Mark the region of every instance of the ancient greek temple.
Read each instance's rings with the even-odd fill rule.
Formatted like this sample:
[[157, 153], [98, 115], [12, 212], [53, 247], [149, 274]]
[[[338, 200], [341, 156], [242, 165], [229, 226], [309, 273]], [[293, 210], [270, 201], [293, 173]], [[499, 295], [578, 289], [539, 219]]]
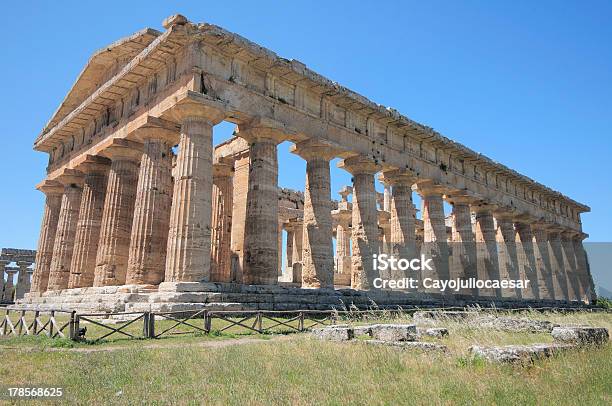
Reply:
[[[591, 209], [400, 114], [323, 77], [296, 60], [290, 60], [215, 25], [192, 23], [179, 14], [164, 20], [164, 33], [147, 28], [95, 52], [34, 145], [34, 149], [49, 154], [47, 175], [37, 187], [46, 197], [32, 286], [21, 304], [54, 307], [109, 309], [190, 309], [208, 306], [236, 309], [327, 308], [340, 305], [395, 305], [437, 303], [589, 303], [594, 296], [580, 216]], [[435, 260], [432, 278], [530, 279], [529, 289], [489, 289], [442, 293], [424, 290], [376, 289], [373, 283], [381, 274], [373, 267], [373, 254], [386, 253], [409, 258], [424, 252]], [[291, 151], [306, 162], [304, 193], [278, 188], [278, 144], [291, 141]], [[338, 167], [352, 175], [352, 184], [332, 192], [330, 161], [339, 159]], [[212, 140], [213, 127], [226, 120], [237, 127], [230, 140], [215, 146]], [[421, 197], [419, 211], [413, 203], [414, 193]], [[382, 182], [384, 193], [376, 193], [375, 182]], [[445, 215], [445, 205], [453, 210]]]
[[11, 303], [18, 299], [22, 299], [31, 288], [31, 283], [32, 275], [34, 271], [32, 267], [35, 260], [36, 251], [10, 248], [2, 248], [0, 251], [0, 303]]

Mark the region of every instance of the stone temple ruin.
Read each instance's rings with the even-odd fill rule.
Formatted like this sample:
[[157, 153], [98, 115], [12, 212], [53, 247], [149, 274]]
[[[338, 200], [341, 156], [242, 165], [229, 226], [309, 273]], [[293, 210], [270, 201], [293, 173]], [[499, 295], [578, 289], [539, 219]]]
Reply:
[[[11, 303], [18, 299], [22, 299], [31, 288], [31, 281], [34, 270], [32, 267], [36, 255], [36, 251], [30, 250], [7, 248], [2, 248], [0, 252], [0, 303]], [[5, 280], [5, 273], [7, 279]]]
[[[32, 288], [19, 305], [53, 308], [117, 310], [217, 308], [244, 309], [317, 309], [343, 305], [367, 306], [375, 302], [378, 306], [484, 303], [513, 306], [548, 303], [562, 306], [593, 301], [593, 285], [583, 243], [580, 215], [589, 208], [443, 136], [389, 108], [385, 108], [317, 74], [297, 60], [289, 60], [211, 23], [194, 24], [177, 14], [164, 21], [164, 33], [147, 28], [95, 52], [66, 97], [35, 142], [34, 149], [50, 155], [46, 178], [36, 187], [46, 196]], [[429, 278], [530, 279], [530, 290], [474, 290], [448, 293], [374, 289], [373, 253], [388, 252], [407, 259], [424, 250], [436, 260]], [[305, 193], [278, 189], [277, 144], [292, 141], [291, 151], [306, 160]], [[351, 173], [354, 184], [341, 190], [341, 201], [331, 200], [330, 161], [340, 157], [339, 167]], [[233, 138], [215, 147], [212, 142], [212, 128], [224, 120], [237, 125]], [[421, 219], [416, 219], [412, 192], [422, 196]], [[380, 198], [375, 189], [376, 177], [386, 186]], [[443, 202], [452, 204], [452, 216], [445, 218]], [[288, 237], [283, 248], [282, 229]]]

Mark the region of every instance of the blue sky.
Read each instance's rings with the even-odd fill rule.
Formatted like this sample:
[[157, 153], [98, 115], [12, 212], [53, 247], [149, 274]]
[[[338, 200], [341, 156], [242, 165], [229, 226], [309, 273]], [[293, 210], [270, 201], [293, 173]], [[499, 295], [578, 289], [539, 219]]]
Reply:
[[[232, 1], [230, 7], [223, 1], [23, 2], [3, 3], [2, 8], [4, 34], [0, 72], [2, 84], [0, 132], [2, 188], [0, 203], [0, 247], [36, 248], [43, 196], [33, 188], [44, 177], [47, 155], [32, 151], [32, 142], [57, 107], [93, 51], [147, 26], [161, 30], [161, 20], [176, 11], [197, 22], [210, 22], [247, 37], [285, 57], [298, 59], [319, 73], [435, 129], [445, 135], [591, 207], [593, 212], [583, 216], [584, 229], [593, 241], [612, 242], [610, 162], [612, 158], [612, 3], [604, 1], [515, 1], [345, 2]], [[280, 146], [280, 184], [285, 187], [304, 188], [304, 161], [287, 153], [287, 143]], [[347, 173], [334, 169], [334, 192], [351, 180]], [[221, 140], [231, 132], [230, 126], [219, 126], [214, 139]]]

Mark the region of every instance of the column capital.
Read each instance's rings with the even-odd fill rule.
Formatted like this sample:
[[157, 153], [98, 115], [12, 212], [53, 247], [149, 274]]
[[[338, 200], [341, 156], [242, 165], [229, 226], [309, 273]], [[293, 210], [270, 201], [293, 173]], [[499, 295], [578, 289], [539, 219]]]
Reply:
[[227, 106], [221, 102], [213, 100], [195, 92], [187, 91], [187, 93], [182, 95], [180, 99], [166, 112], [165, 111], [164, 116], [183, 125], [186, 120], [193, 119], [203, 120], [208, 122], [212, 127], [225, 119]]
[[84, 181], [84, 173], [78, 170], [74, 169], [64, 168], [61, 173], [54, 179], [63, 185], [64, 187], [68, 187], [73, 185], [79, 187], [83, 185]]
[[285, 124], [274, 120], [263, 117], [259, 117], [236, 126], [235, 135], [244, 139], [249, 143], [265, 141], [278, 144], [286, 140], [294, 131], [289, 129]]
[[345, 186], [337, 193], [341, 196], [342, 202], [348, 202], [348, 196], [353, 194], [353, 188], [350, 186]]
[[383, 211], [378, 211], [378, 223], [381, 228], [386, 228], [391, 226], [390, 223], [391, 214], [389, 212]]
[[85, 160], [80, 163], [75, 168], [82, 172], [86, 175], [88, 174], [101, 173], [106, 173], [110, 169], [111, 161], [110, 159], [101, 156], [93, 155], [86, 155]]
[[290, 152], [291, 152], [301, 157], [306, 161], [315, 160], [324, 160], [328, 161], [339, 155], [340, 151], [337, 147], [335, 147], [328, 143], [312, 139], [307, 139], [309, 140], [302, 141], [295, 144], [290, 147]]
[[475, 202], [470, 205], [472, 211], [473, 211], [477, 214], [486, 213], [491, 214], [499, 208], [499, 206], [495, 204], [493, 204], [489, 202], [480, 200]]
[[338, 163], [338, 167], [345, 170], [354, 175], [363, 174], [369, 174], [373, 175], [379, 171], [382, 167], [375, 160], [361, 155], [357, 155], [344, 159]]
[[435, 181], [428, 179], [424, 180], [419, 180], [412, 186], [413, 190], [423, 197], [435, 195], [439, 195], [441, 196], [445, 194], [449, 187], [442, 185]]
[[393, 186], [397, 185], [401, 185], [412, 186], [417, 181], [417, 177], [415, 173], [407, 169], [394, 169], [383, 171], [379, 176], [379, 180], [384, 184]]
[[174, 122], [151, 116], [146, 116], [145, 121], [137, 128], [132, 132], [132, 136], [139, 142], [143, 142], [147, 140], [157, 140], [164, 141], [172, 145], [178, 144], [180, 136], [180, 125]]
[[37, 185], [36, 189], [48, 196], [57, 195], [62, 195], [64, 190], [63, 186], [60, 182], [53, 180], [46, 179]]
[[451, 191], [445, 194], [445, 198], [450, 204], [455, 205], [472, 205], [480, 201], [482, 199], [466, 189], [462, 190]]
[[218, 162], [213, 164], [213, 179], [218, 178], [228, 178], [232, 176], [234, 171], [234, 166], [228, 163], [222, 162]]
[[117, 160], [138, 161], [141, 159], [143, 148], [143, 144], [131, 140], [114, 138], [108, 142], [100, 153], [101, 155], [114, 161]]

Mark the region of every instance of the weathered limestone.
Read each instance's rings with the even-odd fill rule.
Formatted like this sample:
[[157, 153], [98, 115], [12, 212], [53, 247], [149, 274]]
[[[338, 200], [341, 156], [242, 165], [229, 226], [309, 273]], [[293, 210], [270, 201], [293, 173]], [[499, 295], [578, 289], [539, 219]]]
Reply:
[[122, 285], [126, 283], [126, 279], [131, 231], [138, 180], [138, 164], [142, 155], [142, 144], [126, 140], [115, 140], [101, 153], [112, 161], [109, 173], [104, 205], [94, 278], [94, 286]]
[[372, 262], [373, 254], [378, 252], [378, 237], [376, 195], [374, 184], [374, 174], [379, 170], [379, 166], [373, 161], [365, 157], [357, 156], [342, 160], [338, 166], [350, 172], [353, 176], [352, 244], [352, 269], [351, 287], [355, 289], [370, 289], [376, 274]]
[[18, 261], [17, 264], [19, 268], [17, 283], [15, 291], [15, 299], [22, 299], [29, 290], [30, 286], [29, 276], [30, 278], [29, 270], [29, 266], [32, 265], [30, 262], [22, 261]]
[[[519, 280], [520, 276], [518, 268], [518, 262], [515, 232], [511, 213], [503, 211], [494, 211], [497, 227], [497, 231], [496, 235], [498, 255], [499, 274], [501, 279]], [[517, 288], [513, 290], [507, 289], [501, 289], [501, 297], [522, 298], [522, 289]]]
[[229, 282], [232, 280], [231, 269], [231, 246], [232, 212], [233, 201], [232, 180], [233, 168], [230, 164], [220, 163], [213, 164], [213, 181], [212, 224], [211, 281]]
[[303, 243], [303, 221], [300, 219], [292, 219], [289, 223], [291, 228], [293, 229], [292, 256], [291, 254], [292, 266], [292, 281], [295, 283], [302, 283], [302, 265]]
[[529, 364], [540, 359], [548, 358], [559, 352], [574, 348], [570, 345], [556, 344], [532, 344], [530, 345], [512, 345], [496, 347], [473, 346], [469, 349], [472, 356], [482, 358], [490, 362], [512, 363], [521, 364]]
[[534, 254], [537, 273], [537, 277], [539, 292], [539, 298], [544, 299], [555, 299], [552, 272], [548, 248], [548, 236], [547, 229], [548, 225], [540, 222], [532, 224]]
[[333, 149], [328, 145], [310, 142], [304, 142], [293, 146], [291, 151], [297, 154], [307, 161], [306, 168], [306, 176], [304, 200], [302, 270], [302, 287], [309, 288], [332, 288], [334, 283], [333, 244], [332, 218], [331, 211], [330, 161], [335, 155]]
[[[444, 191], [440, 186], [430, 182], [417, 183], [416, 190], [421, 195], [422, 201], [422, 217], [424, 228], [424, 241], [421, 251], [424, 256], [433, 260], [433, 271], [426, 270], [422, 271], [419, 279], [431, 278], [432, 280], [448, 279], [450, 275], [449, 268], [449, 261], [447, 237], [443, 202], [442, 198]], [[422, 290], [427, 291], [424, 287]]]
[[[458, 278], [466, 280], [473, 278], [477, 278], [477, 254], [474, 231], [472, 229], [470, 204], [474, 202], [474, 197], [456, 195], [449, 196], [449, 201], [452, 205], [452, 217], [453, 221], [452, 228], [452, 255], [450, 269], [451, 278]], [[459, 293], [477, 295], [477, 289], [462, 289]]]
[[64, 185], [64, 191], [58, 221], [51, 263], [47, 290], [60, 290], [68, 288], [70, 273], [70, 269], [73, 253], [82, 192], [83, 176], [82, 172], [71, 170], [66, 170], [58, 180]]
[[78, 167], [85, 175], [74, 244], [74, 251], [70, 267], [69, 288], [76, 288], [93, 286], [94, 277], [103, 210], [110, 166], [111, 161], [106, 158], [95, 156], [89, 156], [85, 162]]
[[582, 299], [584, 302], [591, 303], [595, 302], [597, 297], [595, 292], [594, 285], [591, 275], [585, 251], [583, 246], [582, 241], [588, 235], [581, 233], [574, 237], [573, 244], [577, 267], [576, 272], [579, 276], [581, 283], [582, 290], [581, 291], [584, 295]]
[[[385, 189], [385, 206], [389, 205], [390, 213], [390, 254], [399, 259], [403, 258], [409, 260], [417, 257], [415, 222], [414, 205], [412, 199], [412, 186], [417, 178], [409, 172], [393, 170], [395, 171], [384, 171], [382, 178], [386, 184], [391, 187], [390, 193], [387, 186]], [[399, 270], [396, 275], [391, 274], [392, 278], [398, 279], [416, 275], [404, 275]]]
[[346, 341], [350, 340], [354, 338], [354, 329], [346, 325], [333, 325], [322, 328], [313, 330], [313, 335], [320, 340], [339, 341]]
[[157, 285], [164, 280], [165, 273], [166, 253], [172, 196], [172, 190], [171, 167], [173, 154], [171, 149], [178, 139], [178, 130], [173, 124], [157, 121], [156, 123], [137, 131], [136, 136], [144, 145], [140, 163], [133, 220], [131, 230], [126, 279], [126, 284], [145, 285]]
[[412, 324], [378, 324], [370, 326], [370, 333], [373, 338], [377, 340], [388, 342], [411, 341], [416, 340], [418, 335], [416, 325]]
[[515, 225], [515, 239], [517, 248], [518, 266], [520, 278], [530, 281], [529, 288], [522, 291], [522, 298], [527, 299], [540, 299], [540, 292], [538, 276], [538, 270], [536, 262], [531, 224], [523, 222], [517, 222]]
[[0, 260], [0, 299], [1, 299], [4, 291], [5, 281], [4, 283], [5, 272], [6, 266], [11, 262], [7, 260]]
[[244, 257], [242, 282], [248, 284], [276, 284], [278, 279], [278, 177], [277, 144], [282, 142], [284, 135], [283, 130], [275, 127], [270, 123], [254, 122], [241, 127], [237, 135], [247, 140], [250, 144], [250, 167], [246, 211], [244, 245]]
[[605, 345], [609, 340], [609, 334], [607, 328], [600, 328], [584, 326], [558, 326], [553, 329], [551, 333], [556, 342], [583, 345]]
[[583, 295], [581, 282], [578, 273], [576, 272], [577, 268], [576, 256], [574, 250], [573, 238], [575, 233], [570, 231], [566, 231], [561, 234], [562, 250], [564, 267], [567, 271], [568, 300], [573, 301], [581, 301]]
[[165, 277], [165, 282], [194, 282], [210, 280], [211, 219], [212, 209], [212, 185], [213, 181], [212, 156], [212, 127], [224, 118], [224, 113], [217, 108], [206, 105], [190, 108], [188, 104], [186, 108], [179, 110], [181, 126], [181, 130], [177, 163], [177, 173], [175, 179], [168, 237]]
[[[476, 213], [476, 223], [475, 238], [477, 250], [477, 268], [478, 278], [482, 280], [499, 280], [500, 278], [496, 237], [496, 231], [491, 206], [485, 204], [472, 206], [472, 208]], [[496, 290], [484, 288], [479, 290], [479, 295], [484, 296], [491, 296], [502, 297], [501, 289]]]
[[563, 256], [563, 252], [560, 231], [562, 230], [558, 228], [551, 228], [548, 235], [548, 240], [549, 256], [551, 263], [552, 276], [553, 280], [554, 296], [556, 300], [569, 300], [569, 295], [567, 283], [567, 276]]
[[2, 297], [2, 302], [13, 302], [15, 297], [15, 290], [14, 277], [18, 270], [10, 269], [6, 269], [5, 271], [7, 275], [7, 279]]
[[36, 270], [33, 275], [31, 290], [33, 292], [41, 293], [47, 290], [49, 275], [53, 253], [53, 249], [61, 205], [63, 190], [63, 186], [58, 182], [46, 180], [36, 187], [46, 195], [44, 210], [36, 256]]
[[232, 276], [234, 281], [242, 282], [242, 278], [244, 266], [244, 248], [245, 232], [244, 225], [246, 221], [246, 215], [247, 199], [249, 184], [249, 177], [250, 159], [247, 151], [235, 160], [234, 165], [234, 172], [232, 189], [233, 189], [232, 221], [231, 238], [231, 249], [232, 255], [235, 260], [232, 263]]

